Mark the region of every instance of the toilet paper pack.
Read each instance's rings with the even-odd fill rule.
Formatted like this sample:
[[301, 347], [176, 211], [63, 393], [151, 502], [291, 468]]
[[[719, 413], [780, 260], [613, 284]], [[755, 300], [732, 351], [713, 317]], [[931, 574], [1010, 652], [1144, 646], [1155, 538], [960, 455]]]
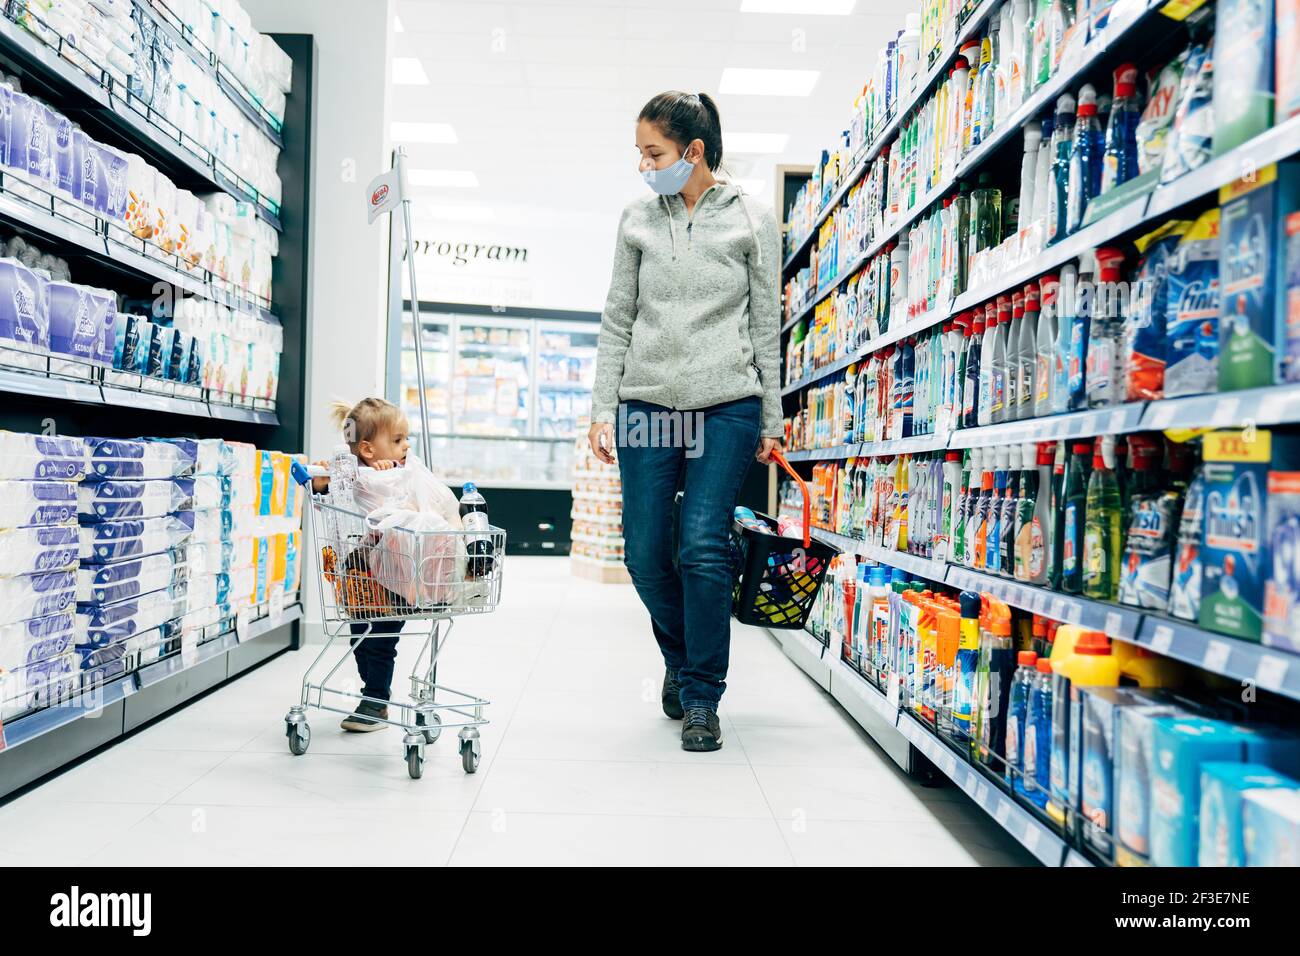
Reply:
[[77, 599], [78, 605], [115, 603], [184, 584], [190, 580], [190, 565], [183, 560], [183, 552], [171, 551], [132, 560], [96, 566], [85, 566], [78, 570]]
[[190, 473], [194, 475], [215, 475], [230, 474], [238, 463], [228, 443], [220, 439], [161, 438], [157, 440], [177, 447], [187, 459], [195, 463]]
[[229, 510], [230, 504], [230, 481], [228, 477], [210, 474], [176, 480], [179, 487], [187, 494], [191, 504], [191, 511], [207, 511], [216, 509]]
[[127, 440], [108, 438], [84, 438], [86, 463], [85, 472], [87, 480], [96, 481], [111, 479], [156, 479], [184, 477], [193, 474], [194, 460], [175, 444], [161, 441]]
[[74, 523], [77, 517], [77, 484], [63, 481], [0, 481], [0, 529], [47, 526]]
[[65, 357], [80, 363], [102, 366], [112, 365], [115, 341], [116, 307], [116, 294], [108, 290], [94, 288], [70, 282], [50, 281], [46, 287], [49, 322], [49, 350], [52, 356]]
[[7, 721], [33, 710], [72, 700], [80, 689], [80, 663], [76, 652], [70, 651], [65, 654], [0, 674], [0, 721]]
[[54, 526], [14, 528], [0, 531], [0, 577], [58, 570], [75, 567], [78, 557], [78, 532], [75, 526], [66, 524]]
[[103, 564], [165, 552], [186, 541], [191, 535], [192, 525], [175, 514], [164, 517], [101, 522], [82, 526], [78, 529], [80, 538], [80, 557], [83, 564]]
[[184, 615], [187, 610], [185, 598], [168, 589], [149, 593], [133, 599], [102, 605], [79, 606], [76, 613], [78, 634], [77, 647], [103, 647], [155, 629]]
[[86, 472], [85, 446], [82, 439], [0, 431], [0, 479], [80, 481]]
[[75, 606], [76, 586], [76, 573], [70, 570], [0, 578], [0, 626], [63, 612]]
[[191, 508], [193, 504], [193, 484], [185, 485], [185, 479], [160, 479], [156, 480], [114, 480], [82, 483], [78, 489], [78, 511], [83, 523], [106, 520], [159, 517]]
[[0, 626], [0, 672], [17, 670], [29, 664], [36, 663], [61, 655], [72, 648], [76, 632], [73, 611], [69, 610], [60, 613]]
[[[14, 258], [0, 258], [0, 348], [13, 348], [39, 355], [47, 353], [49, 345], [49, 327], [45, 288], [48, 281]], [[7, 364], [17, 364], [6, 357]]]

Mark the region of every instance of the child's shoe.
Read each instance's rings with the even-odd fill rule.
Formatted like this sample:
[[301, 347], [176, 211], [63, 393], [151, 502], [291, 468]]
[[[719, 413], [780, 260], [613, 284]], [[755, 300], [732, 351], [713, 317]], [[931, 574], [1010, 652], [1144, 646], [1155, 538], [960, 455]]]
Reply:
[[366, 733], [384, 729], [388, 725], [381, 721], [388, 719], [388, 708], [368, 701], [362, 701], [354, 713], [345, 718], [341, 723], [341, 728], [346, 731]]

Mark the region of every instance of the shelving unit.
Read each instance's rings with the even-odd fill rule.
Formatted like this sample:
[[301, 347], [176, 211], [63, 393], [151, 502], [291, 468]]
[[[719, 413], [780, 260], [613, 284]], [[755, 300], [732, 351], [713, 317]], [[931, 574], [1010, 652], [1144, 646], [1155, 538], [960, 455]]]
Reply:
[[[238, 199], [257, 203], [258, 214], [282, 232], [273, 283], [274, 307], [213, 276], [183, 268], [177, 260], [160, 257], [140, 241], [122, 242], [101, 223], [95, 228], [66, 216], [58, 196], [40, 204], [6, 190], [7, 180], [0, 175], [0, 221], [55, 255], [75, 254], [77, 263], [112, 272], [136, 288], [150, 288], [157, 279], [178, 290], [282, 324], [284, 336], [279, 389], [274, 401], [233, 404], [225, 397], [195, 389], [86, 368], [83, 378], [9, 367], [0, 369], [0, 428], [39, 432], [45, 418], [53, 418], [63, 434], [133, 437], [141, 434], [221, 437], [252, 442], [260, 448], [295, 452], [304, 448], [309, 294], [310, 176], [315, 44], [311, 36], [295, 34], [274, 37], [293, 63], [293, 93], [288, 97], [283, 131], [266, 131], [281, 147], [282, 203], [272, 204], [209, 155], [184, 142], [155, 115], [140, 112], [104, 74], [92, 75], [9, 20], [0, 18], [0, 54], [21, 74], [25, 88], [58, 104], [96, 137], [147, 157], [181, 186], [202, 191], [224, 190]], [[297, 644], [302, 610], [296, 605], [244, 610], [223, 629], [214, 626], [203, 641], [110, 680], [94, 683], [96, 671], [83, 671], [83, 691], [71, 700], [7, 721], [0, 729], [0, 798]], [[224, 70], [211, 56], [207, 62], [217, 74]], [[150, 0], [156, 9], [167, 10], [162, 0]]]

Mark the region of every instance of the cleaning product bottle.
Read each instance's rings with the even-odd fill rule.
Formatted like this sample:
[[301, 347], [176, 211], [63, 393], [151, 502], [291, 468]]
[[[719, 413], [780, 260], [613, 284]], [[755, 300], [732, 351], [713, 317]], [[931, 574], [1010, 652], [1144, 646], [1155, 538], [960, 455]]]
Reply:
[[[1066, 46], [1075, 25], [1075, 0], [1051, 0], [1048, 31], [1050, 70], [1054, 75], [1060, 68]], [[1087, 6], [1087, 0], [1083, 3]]]
[[1023, 769], [1022, 777], [1014, 781], [1015, 790], [1042, 808], [1047, 806], [1050, 777], [1050, 762], [1052, 731], [1051, 720], [1053, 710], [1051, 660], [1041, 656], [1036, 663], [1034, 680], [1030, 687], [1027, 720], [1021, 764]]
[[[959, 488], [952, 507], [952, 523], [950, 552], [948, 560], [955, 564], [966, 564], [965, 514], [969, 495], [973, 454], [959, 465]], [[960, 461], [961, 453], [957, 452]]]
[[973, 89], [973, 111], [968, 132], [967, 153], [982, 142], [985, 137], [990, 134], [993, 128], [994, 118], [993, 114], [995, 87], [993, 75], [994, 54], [993, 45], [994, 33], [984, 37], [980, 44], [978, 73]]
[[950, 121], [947, 133], [942, 165], [943, 177], [947, 178], [956, 167], [960, 158], [965, 126], [969, 121], [967, 106], [969, 96], [970, 64], [965, 56], [959, 55], [954, 61], [953, 66], [950, 70], [948, 87], [950, 100], [949, 117]]
[[1054, 548], [1053, 538], [1055, 521], [1051, 500], [1051, 488], [1055, 443], [1042, 443], [1035, 446], [1027, 444], [1025, 454], [1030, 455], [1030, 449], [1034, 448], [1033, 457], [1026, 460], [1034, 463], [1033, 470], [1026, 472], [1026, 479], [1035, 490], [1027, 542], [1026, 582], [1037, 585], [1046, 585], [1050, 581]]
[[915, 352], [914, 339], [909, 338], [903, 341], [899, 354], [899, 376], [895, 384], [895, 406], [897, 410], [897, 423], [893, 437], [902, 438], [912, 437], [915, 387]]
[[1029, 238], [1036, 248], [1040, 248], [1046, 239], [1048, 218], [1051, 207], [1051, 196], [1053, 189], [1054, 129], [1055, 115], [1049, 113], [1041, 122], [1041, 138], [1034, 173], [1034, 205], [1031, 225], [1035, 231]]
[[1098, 280], [1095, 286], [1094, 305], [1091, 325], [1088, 331], [1088, 346], [1086, 356], [1086, 388], [1087, 406], [1091, 408], [1107, 407], [1122, 402], [1126, 394], [1123, 352], [1124, 318], [1120, 300], [1121, 269], [1123, 258], [1122, 250], [1111, 248], [1098, 248], [1095, 253], [1098, 270]]
[[1099, 123], [1096, 90], [1089, 84], [1084, 84], [1079, 93], [1077, 116], [1070, 159], [1066, 225], [1067, 233], [1073, 233], [1083, 225], [1089, 201], [1100, 193], [1102, 168], [1105, 145], [1103, 129]]
[[969, 453], [965, 476], [966, 482], [957, 532], [960, 544], [960, 561], [966, 567], [974, 567], [974, 536], [976, 528], [973, 518], [982, 481], [981, 449], [972, 449]]
[[990, 302], [985, 305], [984, 320], [984, 331], [980, 349], [978, 406], [977, 417], [977, 425], [984, 426], [992, 422], [994, 396], [993, 392], [998, 324], [997, 312], [995, 302]]
[[1073, 263], [1068, 263], [1061, 268], [1057, 298], [1057, 332], [1053, 347], [1052, 385], [1051, 392], [1051, 409], [1053, 413], [1061, 413], [1070, 410], [1070, 362], [1073, 346], [1074, 311], [1078, 302], [1078, 267]]
[[1035, 121], [1030, 121], [1024, 125], [1023, 149], [1020, 178], [1019, 211], [1020, 229], [1024, 229], [1034, 220], [1035, 200], [1035, 176], [1039, 151], [1042, 138], [1041, 125]]
[[1035, 651], [1022, 651], [1017, 654], [1017, 669], [1014, 676], [1010, 693], [1006, 726], [1006, 781], [1014, 787], [1023, 790], [1023, 785], [1017, 787], [1018, 779], [1024, 772], [1024, 733], [1027, 721], [1030, 692], [1037, 675], [1036, 667], [1038, 656]]
[[1029, 582], [1032, 557], [1032, 542], [1039, 492], [1039, 476], [1036, 463], [1038, 447], [1031, 443], [1021, 447], [1021, 461], [1020, 492], [1016, 502], [1016, 511], [1014, 525], [1014, 541], [1013, 574], [1016, 580]]
[[970, 239], [968, 243], [968, 279], [980, 253], [997, 247], [1002, 242], [1002, 206], [1001, 191], [992, 185], [992, 175], [986, 172], [980, 172], [978, 186], [971, 194], [970, 219]]
[[1054, 590], [1061, 590], [1063, 570], [1063, 548], [1065, 525], [1064, 490], [1067, 455], [1065, 441], [1051, 442], [1053, 465], [1049, 489], [1049, 509], [1052, 521], [1051, 546], [1047, 553], [1049, 561], [1048, 580], [1050, 588]]
[[1095, 257], [1089, 253], [1080, 256], [1079, 278], [1076, 288], [1075, 302], [1071, 312], [1070, 349], [1068, 359], [1068, 410], [1079, 410], [1086, 407], [1086, 372], [1090, 338], [1091, 316], [1089, 305], [1093, 304], [1093, 295], [1095, 287], [1093, 282]]
[[988, 552], [989, 517], [994, 491], [996, 464], [996, 454], [993, 449], [986, 449], [982, 457], [981, 464], [982, 469], [980, 491], [976, 501], [974, 513], [972, 517], [974, 546], [973, 567], [981, 572], [987, 568]]
[[991, 377], [990, 382], [990, 423], [999, 423], [1008, 420], [1008, 410], [1011, 399], [1009, 370], [1011, 353], [1010, 345], [1011, 341], [1010, 336], [1012, 313], [1010, 297], [1003, 295], [996, 298], [997, 325], [993, 341], [993, 352], [990, 364]]
[[1008, 449], [1004, 446], [999, 446], [995, 452], [994, 488], [990, 502], [986, 525], [986, 556], [985, 571], [994, 574], [1000, 574], [1002, 554], [1001, 539], [1002, 524], [1001, 519], [1003, 502], [1007, 493], [1008, 461]]
[[978, 758], [998, 772], [1004, 771], [1006, 723], [1012, 680], [1016, 664], [1016, 653], [1011, 635], [1011, 616], [1009, 607], [998, 598], [989, 598], [989, 639], [986, 652], [985, 645], [981, 645], [981, 657], [986, 663], [982, 671], [985, 675], [983, 708], [979, 721], [981, 736]]
[[1008, 457], [1007, 486], [1001, 505], [999, 539], [1001, 554], [999, 565], [999, 573], [1008, 578], [1014, 577], [1015, 559], [1015, 519], [1020, 500], [1023, 465], [1021, 459], [1021, 445], [1012, 445], [1007, 448]]
[[1093, 599], [1112, 601], [1118, 598], [1119, 570], [1118, 564], [1122, 546], [1121, 515], [1122, 505], [1114, 468], [1115, 458], [1115, 440], [1111, 435], [1097, 438], [1092, 472], [1087, 487], [1082, 582], [1084, 595]]
[[1060, 96], [1057, 101], [1052, 136], [1052, 169], [1045, 243], [1051, 245], [1068, 235], [1068, 201], [1070, 185], [1071, 161], [1075, 136], [1075, 98], [1067, 93]]
[[1036, 0], [1033, 24], [1030, 81], [1027, 85], [1027, 93], [1031, 92], [1046, 83], [1052, 72], [1050, 34], [1051, 27], [1050, 16], [1053, 0]]
[[947, 561], [952, 553], [955, 517], [960, 492], [961, 476], [961, 452], [956, 450], [948, 450], [945, 455], [942, 471], [943, 477], [941, 506], [942, 510], [938, 537], [934, 541], [933, 555], [936, 560]]
[[858, 601], [857, 594], [857, 580], [865, 569], [865, 564], [853, 566], [853, 573], [845, 578], [843, 586], [844, 613], [842, 651], [842, 659], [856, 668], [858, 664], [858, 647], [856, 639], [856, 619], [854, 611]]
[[960, 740], [969, 740], [973, 739], [976, 683], [980, 645], [979, 636], [979, 621], [981, 609], [981, 596], [978, 592], [962, 591], [959, 597], [960, 610], [959, 637], [953, 698], [953, 723], [955, 736]]
[[1014, 37], [1014, 4], [1009, 0], [1004, 0], [998, 10], [996, 21], [994, 49], [995, 79], [994, 105], [993, 114], [994, 120], [993, 129], [1005, 125], [1011, 115], [1010, 99]]
[[1091, 443], [1086, 442], [1073, 443], [1072, 452], [1066, 467], [1063, 496], [1064, 506], [1061, 587], [1064, 591], [1075, 594], [1081, 593], [1083, 586], [1083, 554], [1089, 470], [1088, 464], [1093, 450]]
[[1032, 416], [1040, 417], [1052, 414], [1052, 394], [1054, 375], [1054, 351], [1057, 334], [1057, 307], [1058, 277], [1053, 273], [1039, 278], [1040, 306], [1035, 339], [1035, 368], [1033, 377], [1034, 391]]
[[873, 677], [878, 673], [882, 649], [887, 638], [889, 622], [889, 589], [886, 576], [887, 570], [884, 566], [877, 565], [871, 568], [866, 589], [867, 594], [864, 605], [866, 615], [861, 662], [861, 669], [870, 672]]
[[936, 711], [937, 724], [941, 732], [950, 735], [954, 734], [953, 709], [956, 657], [960, 643], [960, 607], [954, 607], [951, 599], [946, 597], [939, 600], [937, 614], [937, 627], [938, 645]]
[[1111, 646], [1112, 654], [1120, 668], [1120, 686], [1136, 686], [1140, 688], [1177, 688], [1188, 679], [1188, 667], [1176, 660], [1154, 652], [1145, 647], [1121, 641], [1114, 641]]
[[[1005, 417], [1006, 422], [1029, 417], [1032, 410], [1033, 342], [1038, 316], [1038, 293], [1036, 285], [1031, 284], [1022, 291], [1014, 292], [1012, 299], [1012, 319], [1008, 336], [1008, 405]], [[1029, 293], [1032, 288], [1032, 303]]]
[[1114, 72], [1114, 94], [1105, 136], [1105, 153], [1101, 189], [1102, 195], [1138, 175], [1138, 153], [1137, 130], [1141, 117], [1140, 103], [1137, 94], [1137, 67], [1131, 63], [1123, 63]]
[[1085, 630], [1077, 625], [1062, 624], [1057, 629], [1051, 652], [1052, 674], [1052, 705], [1050, 749], [1048, 814], [1062, 824], [1065, 819], [1065, 808], [1069, 806], [1071, 721], [1071, 668], [1075, 659], [1075, 647]]
[[1118, 687], [1120, 678], [1120, 664], [1111, 652], [1111, 642], [1101, 630], [1085, 630], [1077, 639], [1068, 669], [1070, 687], [1068, 804], [1073, 809], [1080, 809], [1085, 771], [1082, 758], [1083, 716], [1083, 691], [1088, 688]]
[[1027, 75], [1029, 67], [1028, 51], [1032, 36], [1030, 0], [1014, 0], [1012, 7], [1012, 29], [1010, 46], [1004, 49], [1004, 57], [1009, 48], [1011, 61], [1008, 94], [1008, 116], [1017, 111], [1027, 95]]

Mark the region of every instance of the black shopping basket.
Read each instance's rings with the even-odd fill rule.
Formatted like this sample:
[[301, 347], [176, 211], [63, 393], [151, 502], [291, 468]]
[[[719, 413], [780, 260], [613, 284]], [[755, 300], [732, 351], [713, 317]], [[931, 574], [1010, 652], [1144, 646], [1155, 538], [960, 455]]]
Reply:
[[796, 629], [804, 626], [830, 563], [839, 552], [834, 547], [810, 537], [810, 495], [806, 484], [778, 451], [771, 456], [799, 485], [802, 496], [802, 539], [779, 536], [775, 519], [760, 513], [755, 514], [770, 530], [766, 533], [733, 522], [733, 542], [737, 547], [736, 563], [738, 574], [733, 593], [732, 615], [741, 623], [780, 629]]

